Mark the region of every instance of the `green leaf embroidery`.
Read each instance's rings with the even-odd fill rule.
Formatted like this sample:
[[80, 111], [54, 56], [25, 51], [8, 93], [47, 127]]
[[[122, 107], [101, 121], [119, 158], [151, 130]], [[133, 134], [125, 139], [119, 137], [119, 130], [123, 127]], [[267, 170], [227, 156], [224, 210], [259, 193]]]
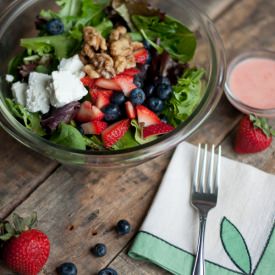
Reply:
[[233, 263], [242, 271], [246, 274], [251, 274], [251, 267], [252, 269], [251, 259], [246, 243], [243, 237], [237, 228], [226, 218], [224, 218], [221, 225], [221, 238], [223, 246], [227, 254]]

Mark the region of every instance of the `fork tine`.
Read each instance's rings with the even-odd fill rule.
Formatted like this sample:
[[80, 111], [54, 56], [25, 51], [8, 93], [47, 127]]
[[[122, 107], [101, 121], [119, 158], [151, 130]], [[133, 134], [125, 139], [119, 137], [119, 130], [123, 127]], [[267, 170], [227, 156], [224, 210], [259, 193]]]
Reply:
[[199, 174], [200, 158], [201, 148], [201, 144], [199, 144], [198, 147], [196, 160], [194, 173], [192, 187], [193, 185], [193, 192], [196, 192], [198, 189], [198, 178]]
[[204, 151], [203, 161], [202, 166], [201, 175], [199, 185], [199, 191], [203, 193], [204, 191], [205, 189], [206, 191], [205, 184], [206, 171], [207, 161], [207, 144], [205, 144]]
[[211, 156], [210, 160], [209, 169], [207, 184], [207, 192], [209, 193], [213, 193], [214, 187], [213, 174], [214, 166], [215, 150], [215, 145], [212, 145]]
[[218, 149], [218, 155], [217, 160], [216, 171], [215, 182], [215, 186], [214, 193], [216, 193], [217, 195], [218, 191], [220, 182], [220, 172], [221, 168], [220, 170], [221, 162], [221, 146], [219, 146]]

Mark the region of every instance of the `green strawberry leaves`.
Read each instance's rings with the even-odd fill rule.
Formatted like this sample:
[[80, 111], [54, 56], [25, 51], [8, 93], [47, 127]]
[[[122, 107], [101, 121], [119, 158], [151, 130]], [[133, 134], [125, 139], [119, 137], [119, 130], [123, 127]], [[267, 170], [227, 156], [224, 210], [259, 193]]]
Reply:
[[273, 130], [271, 126], [268, 123], [267, 119], [265, 118], [259, 118], [254, 115], [255, 114], [250, 114], [249, 116], [250, 120], [253, 124], [254, 127], [257, 128], [261, 129], [263, 132], [268, 138], [272, 136], [275, 136], [275, 130]]
[[7, 241], [13, 237], [18, 236], [23, 232], [32, 228], [36, 225], [37, 221], [37, 213], [33, 212], [31, 216], [24, 218], [20, 217], [18, 214], [14, 213], [12, 216], [12, 223], [11, 223], [7, 221], [0, 221], [0, 240], [3, 241]]

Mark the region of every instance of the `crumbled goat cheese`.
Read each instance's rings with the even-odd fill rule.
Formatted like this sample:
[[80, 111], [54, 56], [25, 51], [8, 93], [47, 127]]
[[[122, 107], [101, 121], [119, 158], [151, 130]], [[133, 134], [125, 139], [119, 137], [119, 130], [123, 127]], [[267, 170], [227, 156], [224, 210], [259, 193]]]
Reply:
[[35, 72], [31, 72], [29, 78], [29, 86], [26, 92], [26, 108], [31, 112], [41, 112], [44, 114], [49, 112], [50, 106], [49, 94], [47, 88], [48, 85], [51, 78], [49, 75]]
[[67, 59], [65, 59], [63, 58], [60, 63], [58, 67], [58, 70], [61, 71], [66, 71], [70, 72], [76, 76], [80, 78], [84, 77], [85, 76], [85, 72], [84, 74], [83, 69], [84, 65], [80, 59], [78, 54], [77, 54], [72, 57]]
[[83, 85], [79, 78], [70, 72], [68, 71], [54, 71], [52, 74], [52, 81], [49, 86], [48, 90], [50, 94], [50, 99], [51, 105], [57, 108], [61, 107], [74, 101], [77, 101], [81, 99], [86, 95], [88, 94], [88, 92]]
[[19, 82], [14, 83], [11, 88], [12, 93], [13, 97], [15, 100], [15, 102], [24, 106], [26, 105], [26, 91], [28, 87], [29, 86], [25, 83], [22, 83], [18, 81]]
[[12, 82], [14, 81], [14, 76], [9, 74], [7, 74], [5, 78], [7, 82], [11, 83]]

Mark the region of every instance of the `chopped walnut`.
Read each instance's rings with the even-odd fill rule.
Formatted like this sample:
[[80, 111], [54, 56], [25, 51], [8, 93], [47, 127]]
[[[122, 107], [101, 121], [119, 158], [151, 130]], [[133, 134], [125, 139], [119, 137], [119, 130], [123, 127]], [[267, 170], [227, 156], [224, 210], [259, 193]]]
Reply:
[[111, 32], [110, 39], [111, 42], [119, 40], [120, 38], [127, 34], [127, 29], [125, 27], [121, 26], [118, 27], [114, 30]]
[[89, 45], [95, 49], [96, 51], [101, 50], [101, 51], [105, 51], [107, 50], [107, 46], [105, 38], [101, 37], [103, 36], [94, 28], [89, 26], [84, 28], [84, 41]]
[[100, 74], [98, 73], [97, 72], [93, 66], [94, 65], [89, 64], [89, 65], [84, 66], [84, 71], [89, 77], [94, 79], [96, 78], [100, 78]]
[[143, 47], [143, 44], [139, 42], [133, 42], [130, 37], [125, 27], [120, 26], [112, 31], [107, 44], [105, 39], [102, 36], [95, 28], [91, 27], [85, 27], [83, 31], [84, 33], [84, 44], [80, 55], [81, 61], [85, 64], [84, 71], [89, 77], [94, 78], [98, 78], [103, 77], [107, 79], [113, 78], [115, 75], [123, 72], [127, 69], [136, 67], [136, 61], [134, 56], [134, 52], [139, 49]]

